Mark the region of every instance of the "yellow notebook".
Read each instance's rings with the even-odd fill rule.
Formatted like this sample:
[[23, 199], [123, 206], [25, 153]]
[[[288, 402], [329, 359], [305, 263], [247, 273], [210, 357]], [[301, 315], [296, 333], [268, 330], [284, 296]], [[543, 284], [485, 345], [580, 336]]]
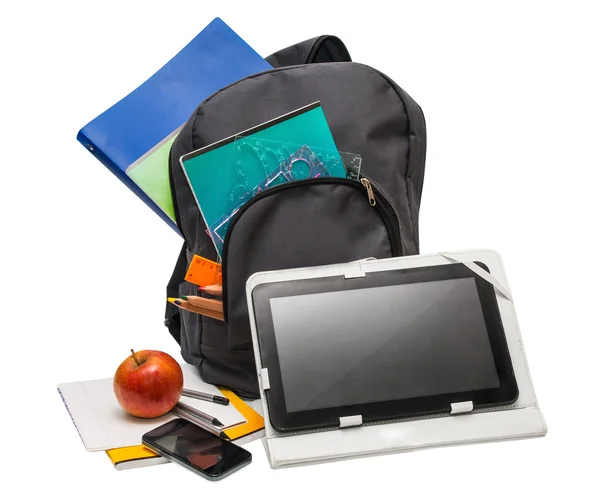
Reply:
[[233, 442], [234, 441], [238, 446], [258, 438], [264, 437], [264, 421], [263, 417], [233, 392], [223, 388], [219, 388], [223, 395], [230, 399], [230, 403], [245, 417], [246, 422], [232, 427], [225, 430], [225, 432]]
[[111, 449], [105, 451], [116, 469], [119, 470], [155, 465], [169, 462], [168, 460], [159, 456], [151, 450], [142, 445], [134, 446]]
[[[264, 420], [262, 416], [253, 409], [233, 392], [223, 388], [219, 388], [224, 395], [229, 398], [231, 403], [245, 418], [247, 422], [224, 430], [231, 440], [238, 445], [242, 445], [260, 437], [264, 436]], [[107, 450], [105, 451], [116, 469], [119, 470], [162, 464], [169, 461], [158, 455], [151, 450], [142, 445], [125, 447]]]

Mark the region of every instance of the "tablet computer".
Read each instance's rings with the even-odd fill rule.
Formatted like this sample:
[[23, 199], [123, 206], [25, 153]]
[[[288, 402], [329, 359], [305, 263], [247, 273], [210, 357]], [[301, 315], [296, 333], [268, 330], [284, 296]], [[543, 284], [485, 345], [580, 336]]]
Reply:
[[[452, 404], [471, 401], [474, 409], [510, 404], [518, 398], [518, 389], [493, 285], [461, 263], [370, 272], [359, 278], [347, 279], [342, 275], [267, 282], [257, 284], [251, 291], [251, 302], [262, 368], [267, 368], [269, 384], [265, 394], [271, 423], [276, 430], [284, 432], [340, 426], [340, 419], [360, 415], [362, 423], [366, 423], [450, 412]], [[477, 265], [489, 271], [483, 263]]]

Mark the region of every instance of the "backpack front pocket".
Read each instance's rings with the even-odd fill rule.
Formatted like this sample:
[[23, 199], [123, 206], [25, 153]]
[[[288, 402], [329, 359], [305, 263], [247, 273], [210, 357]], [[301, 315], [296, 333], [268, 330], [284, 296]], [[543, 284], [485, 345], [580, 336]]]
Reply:
[[401, 255], [402, 249], [397, 216], [388, 201], [364, 177], [360, 182], [336, 178], [320, 178], [283, 184], [260, 194], [244, 205], [234, 217], [228, 228], [223, 250], [223, 296], [225, 319], [228, 325], [228, 340], [230, 349], [252, 348], [245, 289], [247, 279], [255, 272], [342, 263], [371, 257], [384, 258]]

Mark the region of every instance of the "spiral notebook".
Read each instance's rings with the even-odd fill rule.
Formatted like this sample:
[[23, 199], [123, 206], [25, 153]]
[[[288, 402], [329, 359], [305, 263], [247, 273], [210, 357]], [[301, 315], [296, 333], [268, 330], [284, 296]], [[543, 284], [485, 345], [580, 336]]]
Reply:
[[[151, 419], [136, 418], [126, 413], [120, 406], [116, 399], [113, 388], [113, 378], [102, 379], [58, 384], [57, 388], [87, 451], [98, 451], [139, 445], [143, 434], [175, 418], [172, 412], [157, 418]], [[246, 419], [232, 403], [227, 406], [187, 397], [181, 397], [180, 401], [219, 419], [226, 429], [246, 423]], [[185, 388], [217, 395], [224, 395], [217, 387], [202, 381], [195, 367], [187, 364], [182, 364]]]

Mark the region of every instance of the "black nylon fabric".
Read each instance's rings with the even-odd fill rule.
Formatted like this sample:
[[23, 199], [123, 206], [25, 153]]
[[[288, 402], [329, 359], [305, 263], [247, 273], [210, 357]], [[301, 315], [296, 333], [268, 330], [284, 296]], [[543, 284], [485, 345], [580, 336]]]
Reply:
[[[274, 68], [316, 62], [351, 61], [350, 55], [345, 45], [338, 37], [327, 35], [316, 37], [283, 49], [265, 58]], [[167, 286], [167, 298], [177, 296], [180, 283], [184, 281], [188, 263], [186, 259], [187, 244], [184, 243], [171, 277]], [[167, 301], [165, 312], [165, 325], [177, 343], [181, 345], [181, 335], [182, 327], [179, 309]], [[191, 356], [187, 355], [186, 360], [191, 364]], [[181, 227], [179, 220], [177, 224]]]
[[[177, 297], [179, 293], [178, 291], [179, 285], [183, 280], [187, 269], [186, 251], [188, 246], [184, 243], [181, 250], [173, 272], [166, 289], [167, 298]], [[167, 302], [165, 314], [165, 319], [164, 323], [177, 343], [181, 345], [181, 319], [179, 309], [171, 303]]]
[[346, 152], [359, 153], [362, 157], [362, 174], [370, 179], [387, 197], [393, 205], [400, 223], [399, 230], [402, 237], [403, 254], [418, 254], [418, 201], [410, 201], [410, 194], [420, 199], [425, 152], [424, 120], [419, 107], [409, 96], [380, 73], [365, 65], [350, 62], [344, 63], [310, 64], [272, 70], [252, 76], [222, 90], [206, 100], [183, 128], [172, 148], [171, 162], [177, 200], [181, 218], [181, 230], [190, 247], [208, 258], [216, 258], [214, 247], [204, 232], [204, 224], [177, 158], [184, 154], [316, 101], [320, 101], [338, 149]]
[[254, 272], [347, 262], [367, 258], [390, 258], [393, 254], [388, 232], [377, 210], [370, 206], [367, 195], [359, 183], [354, 186], [319, 181], [308, 184], [291, 184], [281, 190], [272, 191], [245, 208], [243, 213], [234, 223], [224, 250], [224, 300], [227, 306], [228, 339], [230, 348], [240, 348], [251, 349], [252, 345], [245, 291], [246, 281]]
[[[182, 155], [313, 102], [320, 101], [339, 150], [361, 154], [363, 160], [361, 174], [371, 181], [380, 201], [376, 210], [369, 205], [365, 189], [361, 186], [305, 186], [271, 194], [260, 201], [249, 201], [231, 227], [224, 260], [227, 323], [181, 311], [180, 342], [183, 358], [197, 367], [205, 381], [230, 388], [245, 396], [258, 396], [255, 362], [250, 341], [244, 282], [254, 271], [351, 261], [370, 256], [383, 257], [392, 256], [389, 225], [394, 227], [392, 234], [400, 236], [396, 254], [418, 254], [418, 215], [423, 181], [426, 143], [425, 122], [420, 107], [390, 79], [368, 66], [351, 62], [345, 46], [336, 37], [324, 36], [287, 48], [267, 58], [273, 65], [303, 64], [284, 66], [243, 79], [215, 93], [201, 104], [184, 126], [172, 147], [170, 162], [171, 185], [179, 226], [186, 241], [187, 255], [177, 263], [185, 259], [185, 269], [194, 253], [215, 260], [217, 255], [179, 162]], [[180, 294], [192, 293], [193, 285], [187, 284], [181, 275], [179, 289]], [[312, 218], [292, 217], [293, 209], [307, 212]], [[380, 210], [387, 207], [384, 218]], [[319, 209], [325, 217], [318, 219]]]
[[346, 47], [340, 39], [334, 36], [327, 35], [313, 38], [298, 44], [283, 49], [266, 58], [266, 59], [274, 68], [303, 64], [314, 63], [337, 62], [348, 62], [352, 60]]

